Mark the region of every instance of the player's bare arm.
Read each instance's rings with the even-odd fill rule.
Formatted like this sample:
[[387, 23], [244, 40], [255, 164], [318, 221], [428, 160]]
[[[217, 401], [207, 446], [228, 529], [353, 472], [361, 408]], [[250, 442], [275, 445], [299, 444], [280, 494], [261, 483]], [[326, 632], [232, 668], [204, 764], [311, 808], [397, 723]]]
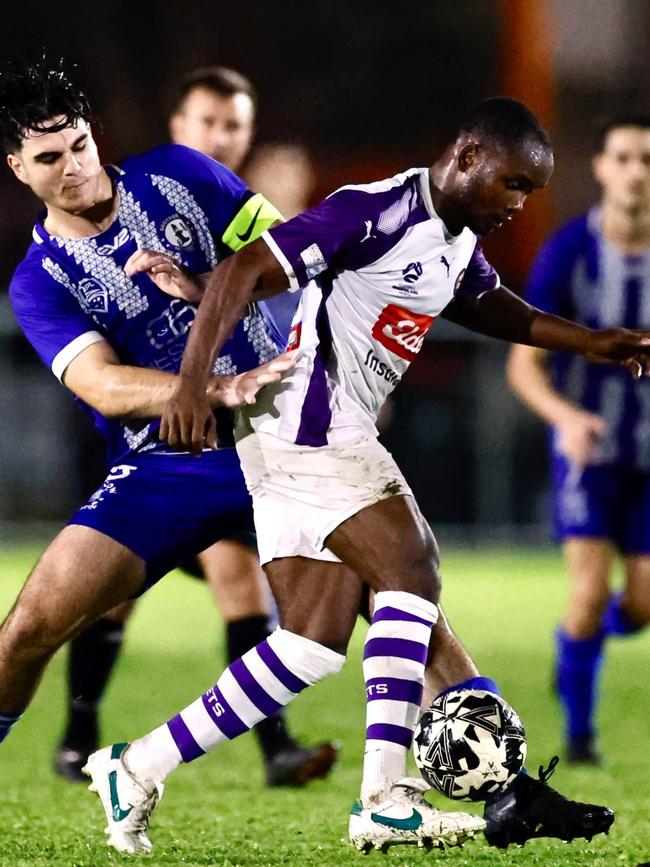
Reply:
[[616, 363], [628, 368], [635, 378], [650, 374], [650, 336], [643, 332], [620, 328], [593, 330], [554, 315], [545, 313], [528, 304], [506, 288], [502, 287], [472, 299], [456, 297], [441, 314], [451, 321], [485, 335], [546, 350], [563, 351], [585, 356], [591, 361], [599, 363]]
[[515, 343], [511, 348], [506, 369], [507, 377], [511, 390], [543, 420], [558, 430], [562, 452], [575, 463], [584, 466], [592, 463], [600, 457], [602, 439], [607, 431], [607, 424], [601, 416], [585, 409], [559, 392], [553, 385], [547, 368], [548, 350]]
[[[103, 415], [110, 418], [155, 418], [160, 416], [177, 385], [178, 379], [176, 374], [122, 364], [108, 341], [98, 341], [85, 349], [68, 366], [63, 377], [64, 384], [76, 395]], [[220, 406], [233, 407], [253, 403], [257, 392], [265, 385], [279, 380], [284, 372], [293, 365], [291, 357], [281, 356], [271, 362], [242, 374], [209, 377], [205, 385], [205, 398], [210, 410]]]
[[213, 361], [251, 301], [264, 299], [284, 291], [288, 285], [287, 277], [276, 259], [262, 240], [257, 240], [218, 265], [211, 275], [185, 351], [177, 386], [162, 414], [160, 436], [173, 447], [186, 446], [199, 455], [205, 444], [216, 448], [216, 423], [206, 396], [206, 386]]

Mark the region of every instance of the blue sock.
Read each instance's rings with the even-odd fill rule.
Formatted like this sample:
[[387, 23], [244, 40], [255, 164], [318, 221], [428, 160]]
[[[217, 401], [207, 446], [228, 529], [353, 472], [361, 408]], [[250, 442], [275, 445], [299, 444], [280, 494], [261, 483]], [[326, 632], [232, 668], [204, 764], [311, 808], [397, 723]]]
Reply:
[[611, 594], [603, 617], [602, 626], [603, 630], [606, 635], [621, 636], [626, 636], [640, 632], [643, 626], [633, 621], [621, 606], [622, 592]]
[[487, 677], [477, 676], [468, 679], [462, 682], [447, 688], [440, 692], [439, 697], [452, 691], [467, 689], [475, 689], [487, 691], [497, 695], [501, 695], [500, 691], [495, 681]]
[[602, 630], [589, 639], [574, 639], [565, 633], [563, 629], [558, 629], [556, 635], [557, 657], [556, 666], [558, 691], [565, 713], [566, 733], [569, 739], [592, 736], [594, 732], [593, 725], [593, 717], [597, 695], [598, 678], [602, 657], [602, 651], [604, 634]]
[[17, 722], [21, 715], [13, 716], [6, 715], [0, 714], [0, 743], [6, 738], [15, 722]]

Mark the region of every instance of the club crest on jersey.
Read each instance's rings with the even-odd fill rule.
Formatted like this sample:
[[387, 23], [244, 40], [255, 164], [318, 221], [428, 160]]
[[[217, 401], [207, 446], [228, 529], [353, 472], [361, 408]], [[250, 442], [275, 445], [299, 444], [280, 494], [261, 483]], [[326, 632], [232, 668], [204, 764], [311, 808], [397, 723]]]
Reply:
[[418, 290], [412, 284], [416, 283], [422, 275], [423, 269], [421, 262], [411, 262], [402, 269], [402, 274], [404, 283], [392, 285], [392, 288], [405, 294], [412, 295], [418, 295]]
[[108, 290], [101, 282], [94, 278], [84, 278], [76, 284], [73, 290], [84, 313], [89, 314], [106, 313], [108, 309]]
[[193, 241], [191, 231], [186, 222], [179, 215], [173, 215], [165, 220], [162, 225], [162, 228], [165, 238], [169, 244], [178, 249], [187, 248], [191, 246]]
[[405, 282], [410, 283], [415, 283], [419, 279], [423, 272], [422, 264], [419, 262], [411, 262], [402, 271]]
[[435, 317], [414, 312], [396, 305], [390, 304], [382, 310], [372, 330], [372, 336], [390, 351], [404, 359], [410, 362], [414, 359], [421, 349], [425, 336]]

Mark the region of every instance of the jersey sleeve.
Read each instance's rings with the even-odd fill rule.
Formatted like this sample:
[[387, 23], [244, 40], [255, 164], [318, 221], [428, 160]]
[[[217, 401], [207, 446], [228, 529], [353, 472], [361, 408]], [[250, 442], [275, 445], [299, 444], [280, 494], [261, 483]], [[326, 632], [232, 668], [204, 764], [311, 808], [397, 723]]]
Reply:
[[343, 189], [334, 193], [317, 206], [280, 225], [276, 226], [263, 234], [263, 238], [283, 268], [293, 292], [303, 288], [310, 280], [329, 269], [345, 268], [346, 258], [363, 240], [368, 228], [366, 220], [369, 214], [369, 196], [356, 190]]
[[44, 363], [61, 381], [68, 365], [89, 345], [106, 339], [97, 330], [94, 323], [82, 310], [66, 288], [52, 278], [40, 265], [29, 267], [20, 267], [14, 276], [9, 288], [10, 300], [17, 320], [26, 337]]
[[486, 258], [479, 244], [477, 243], [467, 266], [459, 277], [458, 284], [454, 292], [454, 296], [468, 298], [477, 298], [486, 292], [500, 287], [501, 283], [497, 272]]
[[[186, 188], [196, 200], [206, 216], [211, 233], [228, 251], [235, 251], [257, 238], [269, 227], [282, 218], [280, 212], [260, 194], [254, 194], [238, 176], [221, 163], [198, 151], [181, 145], [164, 145], [135, 160], [144, 160], [142, 167], [151, 174], [167, 175]], [[128, 160], [123, 167], [128, 170]]]
[[524, 296], [527, 302], [545, 312], [563, 316], [571, 316], [570, 307], [566, 289], [569, 284], [569, 276], [572, 263], [572, 257], [565, 256], [561, 236], [554, 235], [543, 244], [534, 260], [525, 285]]

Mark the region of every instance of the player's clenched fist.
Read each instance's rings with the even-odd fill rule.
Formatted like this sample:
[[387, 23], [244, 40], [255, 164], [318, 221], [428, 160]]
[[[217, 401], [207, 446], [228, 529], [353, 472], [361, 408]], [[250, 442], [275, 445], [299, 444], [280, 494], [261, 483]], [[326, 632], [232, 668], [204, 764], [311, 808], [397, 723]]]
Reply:
[[177, 386], [161, 418], [160, 438], [173, 447], [187, 449], [196, 454], [201, 454], [204, 448], [217, 449], [217, 427], [213, 409], [219, 406], [234, 408], [255, 403], [258, 393], [264, 386], [280, 381], [283, 376], [294, 367], [296, 359], [295, 352], [288, 352], [267, 363], [244, 373], [231, 376], [215, 376], [211, 378], [205, 391], [197, 387], [191, 379], [181, 376]]

